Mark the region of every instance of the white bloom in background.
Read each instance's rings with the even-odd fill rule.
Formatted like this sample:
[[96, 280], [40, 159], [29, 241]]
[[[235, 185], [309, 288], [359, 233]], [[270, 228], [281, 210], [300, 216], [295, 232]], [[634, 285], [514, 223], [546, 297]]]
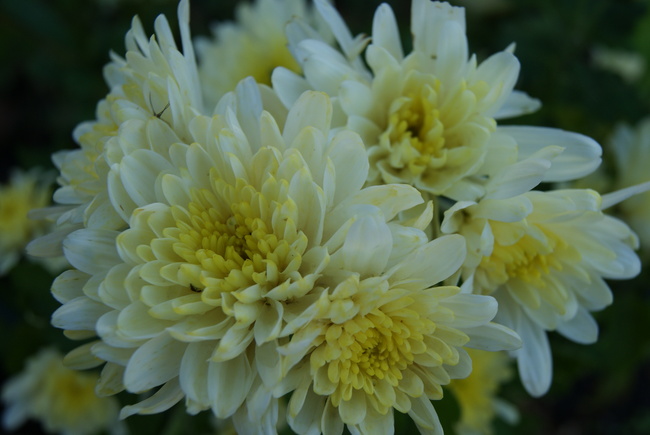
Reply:
[[604, 279], [628, 279], [639, 273], [640, 263], [634, 251], [638, 243], [636, 236], [623, 222], [602, 213], [601, 197], [593, 190], [581, 189], [546, 191], [532, 191], [521, 194], [516, 190], [527, 190], [519, 183], [504, 183], [479, 202], [465, 201], [456, 204], [446, 212], [441, 228], [444, 233], [459, 233], [465, 237], [468, 247], [468, 256], [463, 268], [463, 277], [475, 293], [494, 295], [499, 303], [499, 311], [495, 320], [514, 329], [522, 337], [523, 347], [513, 353], [517, 357], [520, 376], [525, 387], [534, 396], [542, 395], [548, 390], [552, 376], [552, 359], [546, 331], [556, 330], [569, 339], [581, 343], [591, 343], [597, 340], [598, 330], [597, 325], [589, 313], [604, 308], [612, 302], [612, 295]]
[[285, 28], [289, 22], [297, 17], [301, 17], [312, 23], [317, 24], [312, 12], [305, 0], [257, 0], [252, 3], [238, 3], [235, 13], [235, 21], [214, 24], [212, 38], [198, 38], [196, 44], [199, 60], [199, 72], [207, 107], [213, 107], [223, 95], [233, 90], [239, 81], [251, 75], [259, 84], [271, 85], [271, 73], [275, 67], [281, 66], [295, 72], [300, 72], [300, 66], [289, 51]]
[[[105, 154], [107, 146], [117, 135], [127, 121], [147, 122], [151, 125], [160, 124], [155, 128], [171, 131], [183, 140], [189, 140], [189, 120], [197, 113], [204, 112], [199, 79], [189, 31], [189, 3], [182, 0], [178, 9], [182, 48], [182, 53], [177, 47], [168, 22], [162, 14], [155, 21], [156, 35], [148, 39], [139, 19], [135, 17], [125, 40], [127, 52], [123, 58], [115, 54], [111, 54], [112, 61], [104, 68], [104, 75], [110, 90], [106, 98], [98, 102], [95, 120], [82, 123], [74, 130], [74, 137], [80, 148], [54, 153], [53, 160], [60, 172], [58, 179], [60, 186], [54, 194], [54, 201], [60, 205], [50, 208], [50, 218], [56, 220], [58, 226], [51, 234], [32, 243], [27, 251], [32, 255], [43, 257], [61, 255], [61, 242], [70, 232], [82, 227], [110, 229], [114, 230], [126, 227], [126, 223], [111, 203], [106, 184], [109, 167]], [[137, 141], [129, 144], [133, 148], [141, 145]]]
[[[549, 128], [518, 127], [514, 130], [504, 129], [497, 121], [531, 112], [539, 108], [540, 102], [512, 89], [519, 74], [519, 62], [510, 49], [495, 54], [479, 64], [474, 56], [470, 56], [465, 31], [464, 9], [428, 0], [414, 0], [412, 4], [411, 31], [413, 38], [413, 52], [404, 54], [395, 17], [389, 5], [381, 5], [375, 13], [371, 41], [364, 56], [371, 71], [366, 70], [358, 55], [367, 41], [358, 37], [354, 39], [336, 11], [325, 2], [317, 1], [316, 5], [336, 37], [342, 53], [303, 32], [289, 32], [292, 49], [303, 70], [304, 78], [281, 67], [274, 71], [273, 84], [281, 99], [288, 105], [305, 89], [321, 90], [332, 96], [338, 110], [336, 118], [349, 129], [360, 134], [368, 148], [370, 167], [368, 184], [401, 182], [413, 185], [425, 193], [447, 196], [455, 200], [474, 200], [483, 194], [481, 179], [517, 156], [523, 158], [545, 146], [557, 145], [566, 149], [563, 157], [557, 159], [572, 163], [572, 176], [581, 176], [594, 170], [599, 163], [600, 149], [592, 140], [580, 135]], [[554, 173], [548, 172], [546, 181], [563, 181], [567, 178], [558, 164]]]
[[44, 349], [28, 360], [24, 371], [7, 381], [2, 388], [2, 399], [6, 406], [3, 416], [3, 425], [6, 430], [14, 431], [30, 418], [39, 422], [47, 432], [58, 433], [65, 435], [83, 435], [94, 434], [112, 429], [112, 433], [119, 427], [117, 419], [118, 413], [118, 402], [115, 398], [98, 397], [95, 393], [95, 387], [98, 378], [96, 374], [79, 372], [65, 367], [62, 356], [54, 349]]
[[637, 82], [642, 78], [646, 71], [646, 62], [643, 56], [639, 53], [603, 47], [595, 47], [591, 53], [594, 66], [618, 75], [624, 80], [629, 83]]
[[473, 349], [467, 349], [472, 361], [472, 372], [467, 378], [454, 380], [450, 383], [448, 388], [453, 394], [459, 405], [461, 414], [459, 422], [455, 426], [456, 432], [460, 435], [488, 435], [494, 433], [492, 423], [498, 416], [511, 424], [515, 424], [519, 418], [519, 414], [515, 406], [499, 398], [498, 393], [501, 385], [512, 378], [511, 360], [505, 352], [489, 352]]
[[[609, 190], [623, 189], [650, 181], [650, 172], [648, 168], [650, 161], [650, 118], [646, 118], [633, 127], [626, 125], [619, 125], [615, 130], [607, 145], [611, 153], [611, 160], [614, 176], [611, 182]], [[618, 210], [622, 218], [633, 228], [640, 238], [641, 245], [645, 251], [650, 250], [650, 192], [646, 191], [623, 201], [618, 204]]]
[[6, 274], [19, 260], [25, 247], [32, 239], [45, 233], [48, 227], [46, 222], [39, 220], [32, 220], [27, 217], [30, 210], [49, 206], [51, 191], [50, 184], [53, 179], [35, 170], [27, 171], [14, 170], [7, 184], [0, 186], [0, 276]]

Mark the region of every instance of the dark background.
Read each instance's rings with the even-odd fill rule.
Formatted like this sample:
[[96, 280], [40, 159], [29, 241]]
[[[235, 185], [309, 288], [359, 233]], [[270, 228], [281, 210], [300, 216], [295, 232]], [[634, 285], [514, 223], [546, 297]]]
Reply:
[[[50, 156], [53, 151], [75, 147], [70, 133], [79, 122], [94, 118], [95, 104], [108, 92], [101, 73], [110, 50], [124, 54], [123, 40], [132, 16], [138, 13], [148, 33], [152, 33], [154, 17], [163, 12], [175, 28], [177, 1], [130, 0], [0, 0], [0, 113], [1, 181], [7, 180], [9, 168], [39, 166], [51, 168]], [[556, 127], [587, 134], [603, 144], [618, 122], [634, 123], [650, 114], [650, 74], [632, 83], [593, 65], [593, 49], [602, 46], [636, 52], [650, 64], [650, 11], [648, 1], [616, 0], [506, 0], [498, 1], [476, 0], [455, 3], [484, 5], [467, 9], [468, 33], [471, 51], [477, 53], [480, 60], [516, 41], [522, 68], [517, 88], [543, 100], [541, 111], [511, 122]], [[518, 427], [496, 422], [496, 434], [650, 434], [650, 295], [647, 271], [635, 280], [611, 283], [616, 302], [597, 316], [602, 331], [598, 344], [587, 346], [577, 345], [551, 333], [555, 369], [554, 382], [550, 392], [540, 400], [528, 397], [516, 379], [504, 387], [502, 397], [518, 406], [522, 417]], [[0, 278], [0, 371], [3, 377], [21, 370], [25, 358], [52, 341], [65, 350], [74, 346], [49, 324], [49, 316], [58, 305], [48, 293], [52, 277], [39, 267], [23, 261], [8, 277]], [[127, 422], [135, 434], [209, 433], [208, 413], [192, 419], [179, 407], [166, 414], [148, 417], [131, 417]], [[236, 2], [194, 0], [191, 5], [191, 34], [208, 36], [211, 23], [232, 18]], [[369, 33], [373, 11], [380, 2], [372, 0], [338, 1], [337, 6], [354, 33]], [[407, 38], [410, 2], [394, 0], [390, 2]], [[451, 397], [436, 406], [448, 428], [459, 412]], [[397, 430], [411, 434], [407, 418]], [[33, 424], [23, 433], [31, 433], [39, 427]]]

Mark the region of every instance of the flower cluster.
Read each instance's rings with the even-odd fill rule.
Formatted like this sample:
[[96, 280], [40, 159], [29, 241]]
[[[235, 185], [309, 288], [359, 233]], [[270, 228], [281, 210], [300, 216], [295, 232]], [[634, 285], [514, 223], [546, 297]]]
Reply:
[[635, 234], [621, 221], [603, 214], [603, 199], [592, 189], [556, 189], [554, 183], [575, 180], [594, 171], [600, 163], [600, 145], [586, 136], [551, 128], [502, 125], [502, 120], [538, 110], [541, 102], [514, 88], [520, 67], [512, 46], [480, 62], [469, 51], [463, 9], [428, 0], [412, 0], [412, 51], [405, 54], [393, 10], [384, 4], [375, 11], [371, 38], [353, 35], [330, 2], [315, 0], [313, 9], [301, 1], [262, 1], [239, 9], [238, 21], [215, 27], [215, 38], [198, 41], [199, 64], [190, 38], [188, 1], [182, 0], [179, 7], [180, 48], [164, 15], [155, 20], [156, 34], [149, 39], [137, 18], [127, 36], [125, 57], [114, 55], [104, 72], [111, 91], [98, 105], [96, 120], [81, 124], [74, 133], [79, 148], [54, 155], [60, 174], [55, 206], [45, 213], [58, 224], [50, 234], [30, 244], [32, 255], [63, 255], [72, 267], [53, 281], [52, 293], [62, 305], [51, 319], [71, 339], [91, 339], [68, 355], [67, 364], [80, 369], [104, 366], [95, 392], [106, 397], [122, 391], [153, 394], [122, 409], [120, 417], [163, 412], [182, 400], [190, 415], [209, 410], [218, 418], [231, 418], [239, 433], [272, 433], [286, 421], [296, 433], [393, 433], [394, 410], [408, 414], [422, 433], [443, 432], [433, 403], [443, 397], [443, 386], [472, 374], [472, 359], [477, 359], [477, 376], [486, 377], [486, 396], [476, 399], [470, 384], [451, 383], [466, 410], [465, 425], [475, 431], [495, 413], [494, 390], [508, 377], [504, 349], [517, 359], [522, 384], [534, 396], [546, 393], [552, 381], [551, 352], [546, 333], [553, 330], [580, 344], [596, 341], [598, 330], [590, 312], [606, 307], [613, 299], [604, 278], [628, 279], [639, 273]]

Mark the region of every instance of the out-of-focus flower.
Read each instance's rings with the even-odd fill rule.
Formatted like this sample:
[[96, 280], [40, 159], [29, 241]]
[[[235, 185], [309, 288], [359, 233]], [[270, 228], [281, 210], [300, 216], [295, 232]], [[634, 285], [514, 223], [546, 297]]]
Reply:
[[199, 55], [200, 65], [199, 71], [207, 107], [213, 107], [223, 95], [233, 90], [239, 81], [249, 76], [253, 77], [258, 83], [270, 85], [272, 72], [275, 67], [282, 66], [296, 72], [300, 72], [300, 67], [289, 50], [285, 29], [288, 22], [297, 17], [301, 17], [316, 25], [314, 15], [305, 0], [257, 0], [253, 3], [238, 3], [235, 22], [217, 23], [213, 28], [214, 38], [197, 38], [197, 51]]
[[[342, 52], [306, 35], [290, 38], [290, 43], [302, 67], [304, 78], [281, 67], [274, 71], [273, 84], [281, 99], [288, 105], [304, 88], [321, 90], [336, 98], [337, 117], [347, 128], [360, 134], [368, 148], [370, 167], [368, 184], [401, 182], [413, 185], [424, 193], [446, 196], [455, 200], [475, 200], [484, 193], [482, 181], [515, 156], [523, 158], [548, 145], [562, 146], [565, 154], [556, 160], [554, 170], [547, 173], [547, 181], [560, 181], [592, 172], [599, 163], [600, 148], [590, 138], [550, 128], [518, 127], [514, 130], [502, 128], [496, 121], [532, 112], [540, 106], [540, 102], [512, 89], [519, 74], [519, 63], [510, 47], [478, 64], [475, 56], [469, 56], [465, 27], [464, 9], [428, 0], [413, 0], [412, 5], [411, 30], [414, 50], [405, 57], [394, 13], [388, 5], [380, 5], [374, 16], [372, 40], [365, 53], [368, 71], [358, 55], [363, 50], [365, 39], [352, 37], [340, 16], [329, 4], [317, 0], [316, 5], [336, 37]], [[560, 166], [559, 159], [571, 164]], [[572, 174], [563, 172], [569, 166]]]
[[592, 61], [595, 66], [601, 69], [611, 72], [620, 76], [628, 83], [633, 83], [639, 80], [646, 72], [646, 62], [642, 55], [638, 53], [628, 51], [612, 49], [604, 47], [595, 47], [592, 52]]
[[[500, 197], [498, 188], [492, 195], [477, 202], [459, 202], [446, 212], [442, 227], [444, 233], [460, 233], [467, 239], [468, 255], [463, 268], [463, 276], [475, 292], [493, 295], [499, 303], [498, 321], [518, 332], [523, 342], [522, 349], [515, 351], [520, 375], [526, 389], [535, 397], [548, 391], [552, 376], [552, 359], [546, 331], [556, 330], [569, 339], [581, 343], [595, 342], [598, 334], [597, 324], [588, 312], [601, 309], [613, 302], [611, 292], [603, 278], [624, 279], [634, 277], [640, 271], [640, 262], [633, 250], [638, 244], [636, 235], [621, 221], [603, 214], [601, 210], [601, 197], [595, 191], [584, 189], [545, 191], [532, 191], [517, 195]], [[515, 186], [503, 189], [515, 193]]]
[[[166, 135], [174, 135], [181, 141], [189, 139], [189, 121], [195, 114], [204, 112], [196, 62], [189, 31], [189, 6], [186, 0], [180, 2], [178, 10], [182, 47], [182, 53], [177, 47], [168, 22], [164, 16], [159, 16], [155, 22], [156, 36], [148, 39], [139, 20], [136, 16], [126, 37], [127, 52], [124, 58], [112, 53], [112, 61], [104, 68], [104, 75], [110, 90], [108, 95], [98, 103], [95, 120], [82, 123], [74, 130], [74, 138], [81, 148], [57, 152], [52, 158], [60, 173], [58, 180], [60, 186], [54, 194], [54, 200], [58, 205], [50, 209], [50, 219], [55, 220], [58, 227], [47, 237], [35, 240], [28, 248], [29, 254], [43, 257], [61, 255], [61, 242], [70, 232], [82, 227], [116, 230], [126, 227], [127, 223], [123, 214], [111, 204], [112, 199], [107, 188], [109, 161], [115, 162], [134, 148], [144, 144], [138, 140], [126, 140], [116, 143], [119, 131], [130, 123], [147, 123], [152, 131], [147, 134], [164, 131]], [[156, 146], [155, 138], [151, 137], [150, 146]]]
[[51, 188], [50, 184], [53, 180], [45, 174], [35, 170], [29, 171], [14, 170], [7, 184], [0, 187], [0, 276], [5, 274], [18, 262], [25, 247], [33, 238], [41, 235], [46, 231], [47, 223], [41, 220], [34, 220], [27, 218], [30, 210], [46, 207], [50, 202]]
[[86, 435], [117, 428], [118, 404], [114, 398], [98, 397], [95, 393], [95, 387], [98, 378], [96, 374], [79, 372], [65, 367], [62, 356], [56, 350], [48, 348], [43, 350], [28, 360], [24, 371], [7, 381], [2, 390], [2, 397], [6, 407], [3, 417], [3, 426], [8, 430], [15, 430], [30, 418], [39, 421], [47, 432], [69, 435]]
[[[650, 173], [647, 168], [650, 163], [650, 118], [646, 118], [633, 127], [623, 124], [616, 128], [607, 145], [612, 157], [609, 167], [612, 171], [612, 175], [606, 178], [609, 182], [607, 191], [624, 189], [650, 181]], [[620, 213], [620, 217], [630, 224], [640, 238], [641, 245], [646, 253], [650, 251], [650, 192], [646, 191], [626, 199], [618, 204], [617, 209]]]
[[511, 379], [512, 373], [510, 366], [510, 358], [504, 352], [489, 352], [472, 349], [467, 349], [472, 361], [472, 371], [469, 377], [464, 379], [452, 380], [448, 387], [458, 402], [461, 414], [459, 423], [454, 427], [459, 435], [488, 435], [493, 433], [492, 424], [495, 417], [500, 417], [513, 424], [518, 420], [518, 413], [515, 407], [499, 398], [497, 394], [501, 385]]

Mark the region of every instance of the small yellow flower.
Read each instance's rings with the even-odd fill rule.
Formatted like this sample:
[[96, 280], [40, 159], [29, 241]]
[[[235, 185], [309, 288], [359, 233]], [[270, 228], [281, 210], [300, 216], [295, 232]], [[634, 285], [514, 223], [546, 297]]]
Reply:
[[497, 397], [500, 386], [505, 382], [512, 378], [512, 372], [508, 355], [502, 352], [489, 352], [472, 349], [467, 349], [472, 361], [472, 373], [465, 379], [452, 380], [448, 387], [455, 397], [459, 404], [461, 413], [460, 420], [456, 427], [457, 432], [462, 435], [492, 434], [492, 422], [496, 416], [501, 416], [511, 421], [513, 416], [516, 420], [517, 414], [514, 408]]
[[49, 205], [51, 192], [47, 178], [35, 171], [25, 172], [14, 170], [8, 184], [0, 187], [0, 275], [6, 274], [16, 263], [19, 259], [25, 246], [35, 237], [42, 235], [47, 228], [47, 224], [42, 221], [28, 219], [28, 212], [33, 209], [43, 208]]
[[15, 430], [29, 418], [39, 421], [48, 432], [76, 435], [92, 434], [113, 428], [117, 425], [118, 403], [114, 398], [99, 397], [94, 393], [98, 378], [95, 373], [83, 373], [69, 369], [64, 366], [62, 356], [54, 349], [44, 349], [27, 361], [26, 369], [15, 377], [8, 380], [2, 391], [2, 398], [7, 407], [3, 417], [3, 424], [7, 430]]

